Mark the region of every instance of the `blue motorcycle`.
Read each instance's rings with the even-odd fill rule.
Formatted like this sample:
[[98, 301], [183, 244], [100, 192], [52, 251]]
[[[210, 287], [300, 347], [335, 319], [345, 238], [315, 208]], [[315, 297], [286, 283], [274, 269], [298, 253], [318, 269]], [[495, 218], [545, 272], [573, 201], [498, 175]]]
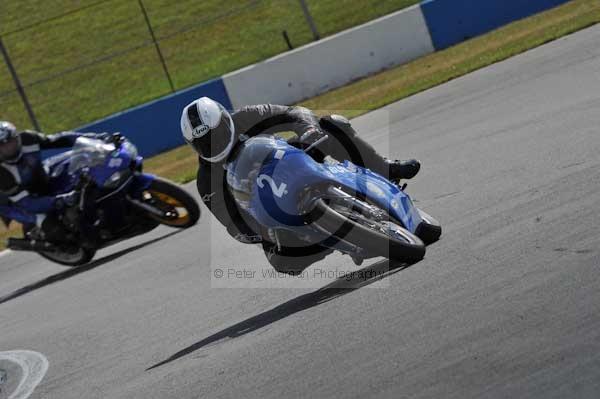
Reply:
[[[188, 228], [196, 224], [200, 216], [200, 211], [197, 201], [185, 191], [173, 183], [142, 172], [143, 160], [132, 143], [122, 138], [112, 143], [80, 136], [71, 150], [44, 160], [44, 165], [49, 181], [49, 193], [55, 195], [75, 190], [80, 193], [79, 205], [65, 209], [59, 217], [70, 233], [61, 243], [44, 241], [42, 232], [35, 226], [24, 226], [24, 239], [9, 239], [8, 247], [15, 250], [33, 251], [54, 262], [69, 266], [82, 265], [92, 260], [97, 250], [123, 240], [148, 232], [161, 224], [177, 228]], [[85, 233], [82, 229], [81, 215], [84, 209], [94, 209], [94, 222], [88, 228], [97, 229], [98, 243], [97, 249], [81, 245], [81, 239]]]
[[382, 256], [397, 262], [417, 262], [425, 256], [426, 245], [438, 240], [442, 231], [439, 222], [415, 206], [405, 190], [382, 176], [348, 161], [340, 162], [329, 157], [321, 164], [307, 154], [310, 149], [303, 150], [290, 145], [284, 140], [270, 136], [256, 136], [245, 141], [238, 146], [227, 166], [227, 184], [242, 214], [248, 214], [260, 227], [263, 237], [276, 245], [285, 245], [279, 238], [292, 236], [308, 248], [317, 246], [337, 250], [349, 255], [359, 264], [362, 260]]

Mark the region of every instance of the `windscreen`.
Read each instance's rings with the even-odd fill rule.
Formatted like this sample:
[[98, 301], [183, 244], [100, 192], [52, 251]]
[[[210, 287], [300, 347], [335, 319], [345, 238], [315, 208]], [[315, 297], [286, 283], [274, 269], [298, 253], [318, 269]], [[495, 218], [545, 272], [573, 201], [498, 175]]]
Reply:
[[92, 167], [101, 165], [104, 161], [116, 148], [114, 145], [106, 143], [100, 140], [83, 137], [79, 137], [76, 142], [71, 153], [71, 160], [69, 166], [69, 173], [75, 172], [86, 167]]

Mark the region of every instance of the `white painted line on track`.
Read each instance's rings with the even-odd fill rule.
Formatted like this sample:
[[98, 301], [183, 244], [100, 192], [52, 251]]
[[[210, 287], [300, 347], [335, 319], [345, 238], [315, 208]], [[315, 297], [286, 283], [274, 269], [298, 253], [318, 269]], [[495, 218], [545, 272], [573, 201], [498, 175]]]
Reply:
[[16, 350], [14, 351], [0, 352], [0, 359], [17, 364], [21, 368], [22, 374], [21, 379], [17, 387], [7, 399], [26, 399], [30, 397], [45, 375], [49, 367], [49, 363], [45, 356], [37, 352], [26, 350]]
[[5, 249], [7, 250], [0, 251], [0, 258], [7, 255], [11, 254], [13, 252], [9, 249]]

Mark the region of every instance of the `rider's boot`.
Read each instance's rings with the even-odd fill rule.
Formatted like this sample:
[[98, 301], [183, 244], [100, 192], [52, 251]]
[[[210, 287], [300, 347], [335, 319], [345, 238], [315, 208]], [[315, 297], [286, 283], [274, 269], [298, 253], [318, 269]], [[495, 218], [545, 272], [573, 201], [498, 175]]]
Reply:
[[389, 170], [389, 176], [390, 180], [410, 179], [416, 176], [420, 169], [420, 163], [417, 159], [405, 160], [392, 160], [386, 159], [385, 161], [388, 166]]

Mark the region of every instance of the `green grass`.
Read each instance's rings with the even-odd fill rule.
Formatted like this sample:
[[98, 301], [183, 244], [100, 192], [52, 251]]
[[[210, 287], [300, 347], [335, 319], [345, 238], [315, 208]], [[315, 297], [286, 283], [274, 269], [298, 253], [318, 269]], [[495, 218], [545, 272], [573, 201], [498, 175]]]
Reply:
[[[167, 94], [170, 89], [153, 45], [148, 45], [150, 36], [138, 3], [134, 0], [95, 0], [1, 0], [0, 33], [23, 83], [43, 130], [50, 132], [69, 129]], [[143, 0], [176, 88], [181, 89], [288, 50], [280, 31], [287, 30], [293, 44], [298, 46], [313, 40], [298, 0], [233, 0], [225, 2], [217, 0]], [[308, 0], [309, 7], [323, 36], [331, 34], [414, 4], [418, 0]], [[6, 67], [0, 61], [0, 119], [14, 120], [21, 127], [31, 127], [17, 93], [1, 95], [14, 88]], [[88, 8], [20, 31], [14, 31], [81, 7]], [[91, 63], [95, 60], [117, 53], [122, 54], [79, 70], [63, 74], [74, 67]]]
[[10, 237], [22, 237], [22, 231], [21, 226], [15, 223], [11, 223], [8, 227], [3, 224], [3, 222], [0, 222], [0, 251], [5, 249], [5, 241]]

